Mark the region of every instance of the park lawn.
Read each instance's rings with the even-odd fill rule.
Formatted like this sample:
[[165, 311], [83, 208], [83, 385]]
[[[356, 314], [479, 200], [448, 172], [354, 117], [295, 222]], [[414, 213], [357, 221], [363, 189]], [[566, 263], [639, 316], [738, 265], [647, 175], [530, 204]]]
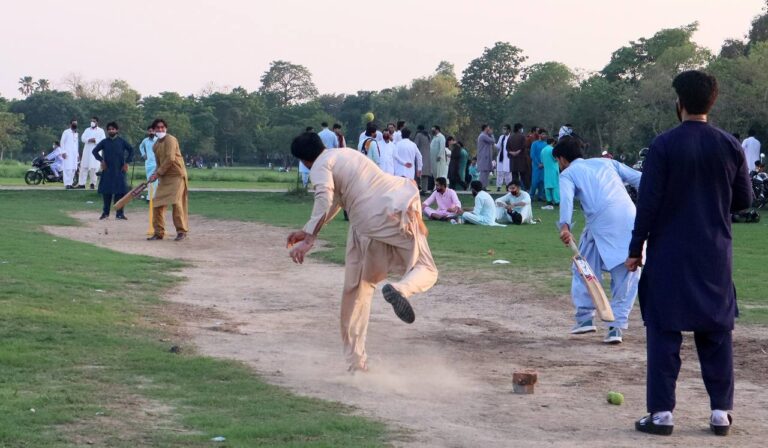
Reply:
[[[546, 294], [568, 294], [570, 289], [570, 253], [559, 241], [555, 223], [558, 217], [557, 211], [540, 210], [537, 202], [533, 215], [542, 219], [542, 223], [537, 225], [498, 227], [457, 226], [438, 222], [428, 222], [430, 247], [438, 266], [445, 275], [464, 277], [468, 283], [491, 278], [526, 282]], [[300, 196], [286, 194], [197, 192], [192, 194], [190, 201], [191, 212], [215, 218], [255, 221], [298, 229], [304, 225], [311, 211], [312, 195]], [[734, 279], [737, 287], [742, 322], [768, 324], [768, 296], [764, 290], [765, 267], [768, 263], [768, 256], [759, 243], [768, 231], [768, 218], [757, 224], [739, 224], [733, 226], [734, 242]], [[347, 225], [340, 215], [322, 230], [320, 237], [327, 242], [329, 250], [315, 253], [315, 257], [343, 264]], [[575, 232], [577, 236], [583, 225], [583, 216], [577, 212]], [[471, 206], [472, 196], [460, 195], [464, 205]], [[495, 259], [505, 259], [512, 263], [507, 265], [492, 265]]]
[[93, 445], [116, 447], [156, 446], [171, 447], [212, 446], [211, 437], [226, 436], [226, 447], [281, 446], [353, 447], [386, 445], [387, 431], [383, 424], [351, 415], [349, 407], [293, 395], [282, 389], [265, 383], [243, 364], [199, 356], [186, 346], [180, 355], [169, 353], [169, 346], [180, 342], [166, 329], [173, 321], [159, 297], [179, 280], [171, 274], [182, 266], [177, 262], [119, 253], [78, 242], [53, 237], [40, 229], [40, 225], [75, 225], [65, 212], [88, 210], [98, 213], [98, 196], [93, 192], [39, 191], [0, 191], [0, 372], [0, 446], [44, 448]]

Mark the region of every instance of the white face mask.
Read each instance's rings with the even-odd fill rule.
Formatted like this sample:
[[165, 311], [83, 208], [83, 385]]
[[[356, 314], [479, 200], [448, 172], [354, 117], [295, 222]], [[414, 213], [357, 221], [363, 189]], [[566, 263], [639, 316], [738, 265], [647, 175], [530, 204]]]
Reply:
[[97, 125], [98, 124], [94, 121], [91, 121], [90, 124], [91, 128], [95, 128]]
[[156, 138], [159, 139], [163, 139], [165, 137], [167, 133], [165, 132], [156, 132], [155, 135]]

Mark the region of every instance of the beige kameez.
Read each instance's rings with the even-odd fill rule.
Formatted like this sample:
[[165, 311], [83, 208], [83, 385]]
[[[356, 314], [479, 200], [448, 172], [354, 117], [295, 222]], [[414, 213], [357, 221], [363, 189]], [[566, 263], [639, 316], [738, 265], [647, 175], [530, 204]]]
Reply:
[[346, 252], [344, 285], [341, 312], [341, 331], [345, 354], [352, 368], [364, 368], [366, 363], [365, 343], [371, 302], [376, 285], [387, 278], [389, 272], [403, 274], [402, 278], [391, 285], [406, 297], [428, 290], [436, 282], [438, 274], [427, 241], [427, 233], [421, 217], [421, 202], [416, 184], [411, 180], [386, 174], [365, 156], [356, 151], [326, 151], [320, 155], [311, 168], [310, 177], [315, 189], [315, 201], [311, 218], [304, 228], [305, 232], [317, 235], [323, 225], [332, 219], [342, 207], [347, 211], [350, 223]]
[[187, 174], [184, 162], [177, 139], [171, 135], [166, 135], [163, 139], [156, 141], [153, 147], [157, 164], [158, 186], [153, 199], [153, 225], [156, 236], [163, 237], [165, 233], [165, 224], [164, 214], [168, 205], [172, 205], [172, 212], [173, 222], [177, 232], [186, 234], [188, 230], [188, 189]]

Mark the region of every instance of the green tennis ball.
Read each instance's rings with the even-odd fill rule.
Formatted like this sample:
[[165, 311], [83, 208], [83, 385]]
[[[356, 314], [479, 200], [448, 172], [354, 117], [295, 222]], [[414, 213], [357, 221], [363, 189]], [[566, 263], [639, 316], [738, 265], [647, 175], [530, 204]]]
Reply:
[[374, 121], [375, 116], [374, 115], [372, 112], [368, 112], [364, 114], [364, 119], [366, 122], [370, 122]]
[[610, 391], [607, 395], [607, 399], [608, 403], [615, 405], [619, 405], [623, 404], [624, 401], [624, 397], [622, 393]]

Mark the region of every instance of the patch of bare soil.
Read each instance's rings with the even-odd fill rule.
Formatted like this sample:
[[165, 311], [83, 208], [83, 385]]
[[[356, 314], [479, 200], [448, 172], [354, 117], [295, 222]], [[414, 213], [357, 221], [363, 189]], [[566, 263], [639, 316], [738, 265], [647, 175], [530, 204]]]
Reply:
[[[603, 333], [575, 337], [569, 335], [572, 311], [568, 296], [538, 296], [531, 288], [501, 279], [469, 285], [445, 273], [432, 291], [412, 299], [418, 317], [414, 325], [402, 324], [377, 292], [373, 305], [368, 343], [371, 373], [352, 375], [346, 374], [338, 326], [343, 267], [311, 260], [301, 267], [290, 262], [283, 243], [288, 230], [259, 224], [192, 218], [190, 238], [184, 242], [144, 242], [145, 220], [138, 217], [127, 222], [99, 222], [94, 215], [80, 215], [84, 226], [49, 228], [50, 233], [124, 252], [187, 260], [192, 264], [182, 272], [187, 280], [167, 294], [167, 300], [216, 313], [193, 312], [178, 318], [185, 323], [190, 340], [202, 354], [244, 361], [267, 380], [301, 394], [355, 405], [363, 414], [381, 419], [406, 430], [408, 437], [394, 441], [397, 446], [490, 447], [567, 447], [578, 446], [611, 447], [661, 444], [678, 447], [725, 446], [764, 447], [768, 436], [768, 353], [768, 328], [742, 325], [736, 331], [737, 400], [731, 437], [716, 438], [708, 432], [709, 407], [691, 337], [686, 338], [678, 390], [675, 434], [663, 439], [634, 432], [633, 421], [645, 413], [645, 351], [643, 327], [636, 309], [624, 345], [608, 347], [602, 343]], [[512, 373], [518, 369], [537, 369], [540, 378], [534, 395], [512, 395]], [[610, 390], [622, 392], [627, 400], [623, 406], [608, 405], [605, 394]], [[493, 270], [491, 263], [477, 270]]]

